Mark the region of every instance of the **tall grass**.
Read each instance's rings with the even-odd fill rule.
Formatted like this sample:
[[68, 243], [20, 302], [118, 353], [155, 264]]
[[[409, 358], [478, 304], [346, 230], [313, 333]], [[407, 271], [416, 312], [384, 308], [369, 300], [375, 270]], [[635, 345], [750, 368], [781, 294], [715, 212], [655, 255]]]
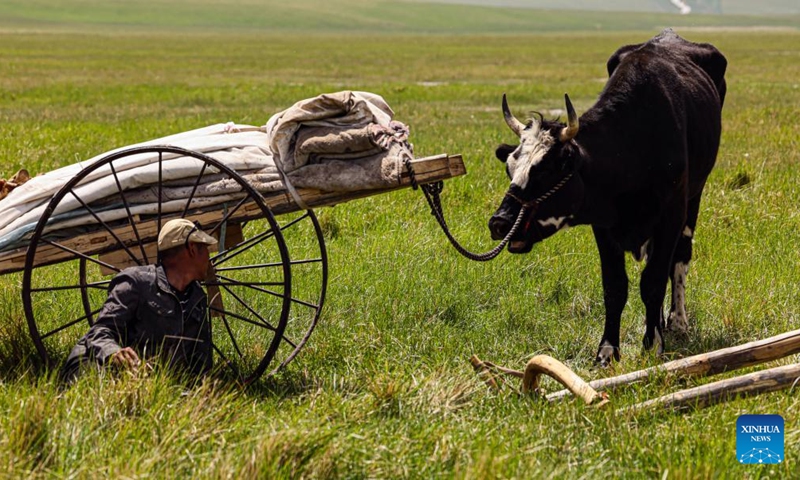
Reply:
[[[487, 264], [468, 262], [449, 247], [418, 192], [408, 190], [365, 199], [318, 211], [329, 247], [331, 278], [322, 322], [297, 360], [283, 374], [243, 391], [210, 380], [193, 387], [160, 372], [146, 377], [89, 374], [69, 390], [59, 390], [51, 372], [39, 370], [22, 316], [19, 274], [0, 277], [0, 476], [276, 478], [317, 477], [452, 477], [685, 478], [798, 477], [798, 405], [794, 391], [738, 400], [693, 413], [615, 414], [613, 409], [593, 410], [572, 401], [549, 405], [531, 398], [487, 392], [467, 363], [470, 354], [518, 368], [534, 353], [551, 353], [589, 380], [613, 373], [592, 369], [591, 359], [602, 331], [603, 313], [599, 260], [588, 228], [563, 231], [522, 257], [506, 254]], [[499, 100], [506, 91], [516, 113], [561, 109], [563, 94], [567, 90], [580, 112], [590, 107], [603, 85], [606, 59], [619, 45], [647, 40], [655, 31], [620, 33], [563, 33], [544, 35], [282, 35], [260, 32], [154, 31], [73, 33], [37, 24], [44, 32], [1, 32], [0, 177], [24, 167], [37, 174], [123, 145], [227, 120], [257, 124], [300, 99], [339, 89], [369, 90], [384, 95], [400, 120], [410, 124], [417, 154], [463, 153], [469, 175], [446, 182], [443, 200], [454, 233], [474, 250], [491, 247], [486, 223], [508, 185], [492, 153], [497, 143], [514, 140], [501, 119]], [[798, 176], [800, 126], [800, 36], [790, 32], [686, 32], [687, 39], [712, 42], [729, 57], [728, 92], [721, 152], [704, 197], [689, 280], [688, 308], [693, 330], [689, 340], [667, 344], [673, 357], [698, 353], [795, 329], [800, 315], [798, 284], [800, 225]], [[735, 461], [735, 420], [741, 413], [778, 413], [786, 420], [786, 462], [777, 466], [738, 466]], [[644, 313], [636, 285], [643, 266], [628, 262], [631, 293], [622, 321], [622, 361], [614, 368], [617, 374], [660, 363], [661, 359], [640, 350]], [[705, 380], [681, 382], [665, 380], [627, 388], [612, 395], [612, 407], [627, 405]]]

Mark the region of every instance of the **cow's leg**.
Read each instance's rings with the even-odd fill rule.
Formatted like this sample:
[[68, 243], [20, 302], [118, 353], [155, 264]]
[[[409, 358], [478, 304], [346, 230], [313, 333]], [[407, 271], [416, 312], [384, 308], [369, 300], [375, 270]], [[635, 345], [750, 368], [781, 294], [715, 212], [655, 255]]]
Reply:
[[627, 301], [628, 291], [628, 279], [625, 269], [625, 263], [624, 252], [613, 239], [608, 229], [597, 227], [592, 227], [600, 255], [605, 309], [605, 324], [603, 336], [600, 342], [595, 362], [603, 366], [609, 365], [613, 359], [619, 361], [620, 355], [619, 349], [620, 325], [622, 311]]
[[641, 297], [646, 309], [646, 327], [643, 343], [645, 349], [651, 349], [654, 344], [658, 344], [658, 354], [663, 353], [665, 349], [663, 335], [663, 304], [674, 251], [686, 219], [686, 199], [679, 194], [678, 199], [667, 206], [652, 238], [652, 253], [642, 274], [640, 285]]
[[699, 195], [688, 201], [686, 221], [674, 253], [671, 271], [672, 291], [672, 303], [666, 326], [668, 331], [683, 335], [688, 333], [689, 326], [685, 306], [685, 297], [686, 279], [692, 254], [692, 243], [698, 215], [701, 196]]

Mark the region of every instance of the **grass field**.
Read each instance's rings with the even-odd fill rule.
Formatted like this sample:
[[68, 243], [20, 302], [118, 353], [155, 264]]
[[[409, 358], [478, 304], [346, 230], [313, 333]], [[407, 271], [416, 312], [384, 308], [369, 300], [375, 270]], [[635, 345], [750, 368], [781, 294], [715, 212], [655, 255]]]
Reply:
[[[165, 375], [141, 378], [89, 376], [62, 393], [49, 373], [37, 370], [22, 311], [19, 274], [0, 277], [0, 477], [391, 478], [798, 478], [800, 404], [796, 392], [774, 393], [686, 413], [616, 414], [614, 409], [705, 381], [664, 380], [615, 391], [609, 409], [593, 410], [573, 401], [549, 405], [532, 399], [490, 393], [475, 376], [468, 362], [470, 354], [518, 369], [537, 352], [554, 355], [589, 380], [612, 373], [592, 369], [592, 359], [603, 328], [603, 308], [598, 256], [588, 227], [561, 232], [522, 257], [505, 254], [485, 265], [463, 259], [449, 246], [418, 193], [408, 190], [364, 199], [319, 211], [331, 260], [331, 278], [323, 320], [299, 358], [281, 375], [245, 391], [209, 382], [190, 388]], [[800, 36], [796, 18], [690, 20], [669, 15], [564, 14], [347, 0], [312, 9], [309, 0], [245, 16], [244, 1], [195, 3], [187, 15], [188, 0], [120, 2], [42, 0], [0, 3], [0, 178], [23, 166], [37, 174], [116, 147], [219, 122], [260, 124], [295, 101], [329, 91], [356, 89], [380, 93], [410, 127], [417, 154], [463, 153], [469, 175], [447, 181], [443, 200], [454, 234], [475, 251], [492, 247], [486, 224], [508, 186], [504, 171], [492, 154], [497, 144], [514, 140], [500, 113], [500, 96], [506, 92], [516, 113], [562, 108], [563, 93], [568, 91], [579, 112], [589, 108], [604, 84], [606, 59], [621, 44], [644, 41], [672, 22], [687, 39], [714, 43], [729, 59], [721, 152], [704, 195], [689, 281], [687, 305], [693, 330], [689, 341], [667, 344], [674, 358], [734, 345], [796, 328], [800, 320], [800, 185]], [[786, 462], [775, 466], [739, 466], [735, 460], [735, 422], [742, 413], [781, 414], [786, 422]], [[640, 349], [644, 311], [637, 290], [642, 265], [629, 261], [631, 292], [622, 322], [622, 359], [614, 371], [621, 374], [661, 362]], [[338, 4], [362, 8], [356, 18], [332, 15]], [[723, 29], [722, 25], [791, 27], [785, 30]]]
[[528, 8], [501, 8], [439, 4], [435, 2], [370, 0], [299, 0], [288, 2], [277, 0], [170, 0], [166, 1], [140, 0], [113, 2], [102, 0], [4, 0], [0, 5], [0, 27], [14, 29], [92, 31], [164, 31], [206, 33], [212, 31], [302, 32], [306, 34], [335, 33], [349, 34], [356, 33], [380, 34], [391, 33], [465, 34], [497, 33], [502, 34], [524, 34], [559, 31], [601, 31], [644, 30], [667, 26], [740, 26], [791, 26], [796, 28], [800, 23], [800, 15], [762, 16], [757, 17], [700, 15], [685, 16], [665, 13], [644, 13], [535, 10]]

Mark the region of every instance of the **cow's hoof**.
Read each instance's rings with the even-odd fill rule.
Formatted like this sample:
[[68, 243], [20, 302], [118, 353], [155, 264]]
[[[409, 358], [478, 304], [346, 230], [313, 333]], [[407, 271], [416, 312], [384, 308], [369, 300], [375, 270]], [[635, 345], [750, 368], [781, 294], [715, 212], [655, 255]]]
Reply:
[[679, 314], [675, 311], [671, 311], [667, 321], [666, 330], [678, 337], [684, 338], [688, 337], [689, 331], [689, 325], [687, 317], [685, 313]]
[[612, 361], [620, 361], [620, 348], [612, 345], [609, 342], [605, 341], [600, 344], [595, 360], [595, 364], [603, 368], [611, 366]]
[[655, 328], [651, 336], [646, 332], [643, 338], [643, 348], [646, 350], [651, 350], [655, 345], [657, 348], [657, 354], [662, 356], [665, 352], [665, 344], [661, 329], [659, 328]]

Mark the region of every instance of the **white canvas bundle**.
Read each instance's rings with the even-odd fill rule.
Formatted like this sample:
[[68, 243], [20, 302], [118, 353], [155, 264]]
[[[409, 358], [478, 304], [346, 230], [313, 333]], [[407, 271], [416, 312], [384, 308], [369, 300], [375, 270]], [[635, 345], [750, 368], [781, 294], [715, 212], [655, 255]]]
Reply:
[[[234, 125], [218, 124], [207, 127], [126, 147], [154, 145], [172, 145], [199, 152], [210, 154], [235, 170], [265, 170], [274, 169], [274, 164], [267, 146], [267, 136], [263, 129], [245, 125]], [[95, 161], [121, 149], [117, 149], [97, 156], [87, 161], [61, 168], [36, 177], [14, 190], [0, 204], [0, 238], [18, 227], [35, 221], [40, 217], [52, 196], [78, 172]], [[114, 164], [123, 191], [158, 182], [158, 153], [147, 153], [124, 157]], [[112, 195], [117, 195], [118, 187], [109, 167], [103, 166], [90, 175], [73, 191], [86, 203]], [[198, 175], [203, 164], [195, 158], [165, 154], [162, 159], [162, 180], [166, 181]], [[82, 206], [75, 198], [69, 195], [60, 202], [55, 214], [63, 213]]]
[[[111, 154], [133, 147], [167, 145], [207, 154], [239, 173], [259, 191], [288, 190], [298, 204], [303, 205], [292, 184], [305, 188], [340, 191], [373, 189], [394, 186], [399, 182], [402, 159], [411, 154], [411, 146], [406, 142], [408, 130], [405, 125], [392, 121], [393, 111], [380, 96], [366, 92], [341, 91], [300, 101], [291, 107], [272, 116], [264, 127], [233, 124], [217, 124], [116, 149], [36, 177], [12, 191], [0, 204], [0, 250], [14, 245], [31, 230], [43, 213], [51, 199], [66, 183], [87, 166]], [[107, 165], [92, 172], [72, 191], [86, 204], [105, 199], [120, 201], [120, 185], [124, 192], [158, 183], [160, 173], [162, 182], [198, 177], [204, 162], [194, 158], [175, 154], [163, 154], [159, 168], [159, 153], [141, 153], [114, 160], [115, 177]], [[311, 155], [294, 155], [296, 137], [300, 128], [309, 127], [346, 142], [349, 130], [368, 127], [376, 131], [374, 142], [380, 148], [358, 155], [351, 152], [344, 158], [335, 152], [325, 151]], [[203, 184], [192, 205], [214, 205], [233, 198], [221, 182]], [[171, 199], [168, 206], [178, 211], [184, 207], [189, 189], [165, 185], [161, 192], [164, 198]], [[80, 215], [68, 216], [49, 226], [50, 230], [97, 223], [92, 215], [75, 211]], [[82, 208], [81, 203], [70, 194], [59, 203], [54, 216]], [[97, 213], [105, 222], [125, 218], [127, 214], [124, 208], [117, 207]], [[155, 205], [136, 204], [131, 213], [154, 213]], [[138, 200], [155, 202], [158, 193], [136, 191]], [[216, 173], [207, 168], [203, 175]]]

